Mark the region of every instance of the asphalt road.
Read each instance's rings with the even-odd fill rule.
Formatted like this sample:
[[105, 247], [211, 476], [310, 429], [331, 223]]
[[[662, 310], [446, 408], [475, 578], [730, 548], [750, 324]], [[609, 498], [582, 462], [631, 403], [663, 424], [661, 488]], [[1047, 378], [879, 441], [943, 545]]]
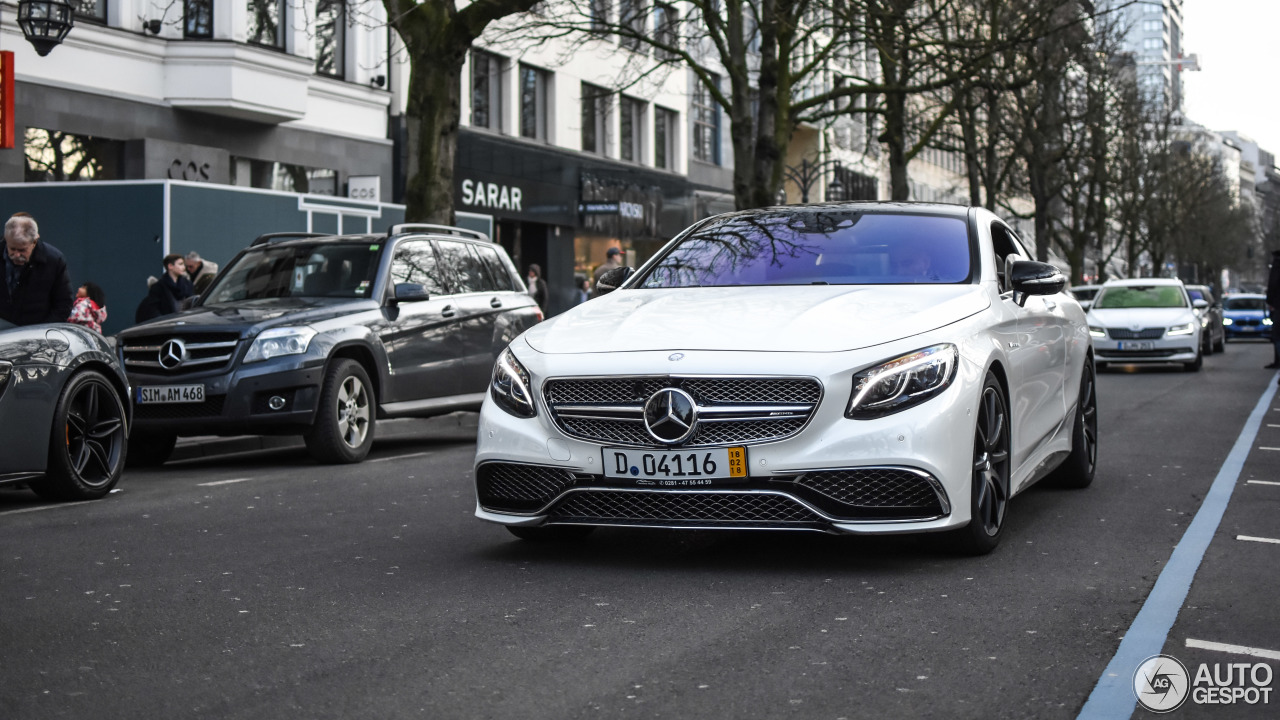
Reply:
[[[861, 538], [812, 534], [603, 530], [576, 544], [528, 544], [473, 518], [472, 431], [465, 427], [380, 441], [369, 461], [356, 467], [317, 467], [298, 448], [192, 461], [127, 474], [119, 492], [98, 503], [51, 506], [18, 489], [0, 492], [0, 718], [693, 718], [1076, 717], [1106, 667], [1274, 373], [1260, 369], [1271, 353], [1266, 344], [1232, 344], [1197, 373], [1157, 370], [1105, 372], [1098, 380], [1102, 438], [1099, 475], [1087, 491], [1034, 488], [1014, 499], [1003, 545], [986, 558], [957, 557], [929, 537]], [[1185, 637], [1280, 649], [1275, 573], [1280, 545], [1236, 542], [1236, 534], [1279, 537], [1280, 486], [1246, 485], [1246, 478], [1280, 479], [1280, 453], [1254, 449], [1166, 649], [1195, 662], [1218, 660], [1212, 651], [1184, 649]], [[1198, 717], [1274, 717], [1278, 698], [1270, 706], [1196, 707], [1176, 711]], [[1258, 442], [1280, 448], [1280, 429], [1264, 426]]]

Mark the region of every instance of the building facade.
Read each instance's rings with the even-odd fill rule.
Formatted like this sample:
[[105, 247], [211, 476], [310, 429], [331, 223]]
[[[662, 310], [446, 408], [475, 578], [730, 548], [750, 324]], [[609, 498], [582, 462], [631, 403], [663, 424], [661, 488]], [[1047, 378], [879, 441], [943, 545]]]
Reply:
[[1115, 20], [1124, 33], [1121, 45], [1121, 51], [1134, 57], [1137, 68], [1137, 81], [1141, 89], [1150, 97], [1163, 99], [1169, 109], [1181, 109], [1183, 92], [1181, 74], [1183, 67], [1176, 62], [1183, 58], [1182, 35], [1183, 18], [1182, 11], [1183, 0], [1142, 0], [1136, 3], [1129, 0], [1103, 0], [1097, 4], [1099, 9], [1117, 13]]

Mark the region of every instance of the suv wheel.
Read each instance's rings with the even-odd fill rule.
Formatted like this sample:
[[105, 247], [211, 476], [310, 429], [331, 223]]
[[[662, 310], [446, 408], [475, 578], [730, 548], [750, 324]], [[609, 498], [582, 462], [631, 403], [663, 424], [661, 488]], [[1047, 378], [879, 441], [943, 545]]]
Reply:
[[127, 463], [129, 467], [154, 467], [164, 464], [171, 456], [175, 447], [177, 438], [173, 435], [144, 434], [135, 432], [129, 439], [128, 445], [129, 449]]
[[124, 467], [127, 454], [125, 408], [117, 392], [104, 375], [88, 369], [76, 375], [67, 383], [57, 404], [49, 445], [47, 475], [31, 484], [31, 488], [42, 498], [61, 500], [88, 500], [103, 497], [118, 483]]
[[351, 359], [338, 359], [328, 367], [320, 395], [320, 404], [314, 424], [303, 437], [309, 452], [319, 462], [333, 464], [360, 462], [366, 457], [371, 447], [374, 434], [376, 400], [373, 387], [363, 366]]

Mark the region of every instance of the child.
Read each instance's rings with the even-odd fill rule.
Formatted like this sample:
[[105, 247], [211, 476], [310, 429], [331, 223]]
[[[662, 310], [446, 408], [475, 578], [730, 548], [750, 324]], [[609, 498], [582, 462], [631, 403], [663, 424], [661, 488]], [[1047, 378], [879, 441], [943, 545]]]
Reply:
[[105, 322], [107, 318], [107, 311], [105, 305], [105, 294], [101, 288], [92, 282], [87, 282], [78, 289], [76, 298], [68, 322], [83, 325], [100, 333], [102, 329], [101, 323]]

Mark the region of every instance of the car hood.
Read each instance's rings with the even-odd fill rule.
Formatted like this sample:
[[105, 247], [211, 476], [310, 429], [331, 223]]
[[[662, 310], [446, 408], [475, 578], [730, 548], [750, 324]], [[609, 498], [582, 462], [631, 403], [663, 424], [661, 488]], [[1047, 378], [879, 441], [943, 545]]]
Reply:
[[1106, 327], [1123, 328], [1135, 328], [1168, 327], [1169, 325], [1188, 322], [1196, 316], [1192, 309], [1187, 307], [1175, 308], [1124, 308], [1102, 309], [1093, 306], [1089, 311], [1089, 319]]
[[204, 331], [225, 332], [236, 331], [246, 338], [270, 327], [308, 324], [376, 307], [375, 301], [359, 299], [301, 298], [272, 298], [198, 307], [141, 324], [120, 333], [122, 337], [171, 332], [197, 332]]
[[570, 353], [671, 350], [831, 352], [863, 348], [930, 331], [978, 313], [991, 303], [979, 285], [915, 285], [911, 286], [833, 286], [690, 288], [621, 290], [583, 304], [529, 330], [524, 338], [537, 352]]

